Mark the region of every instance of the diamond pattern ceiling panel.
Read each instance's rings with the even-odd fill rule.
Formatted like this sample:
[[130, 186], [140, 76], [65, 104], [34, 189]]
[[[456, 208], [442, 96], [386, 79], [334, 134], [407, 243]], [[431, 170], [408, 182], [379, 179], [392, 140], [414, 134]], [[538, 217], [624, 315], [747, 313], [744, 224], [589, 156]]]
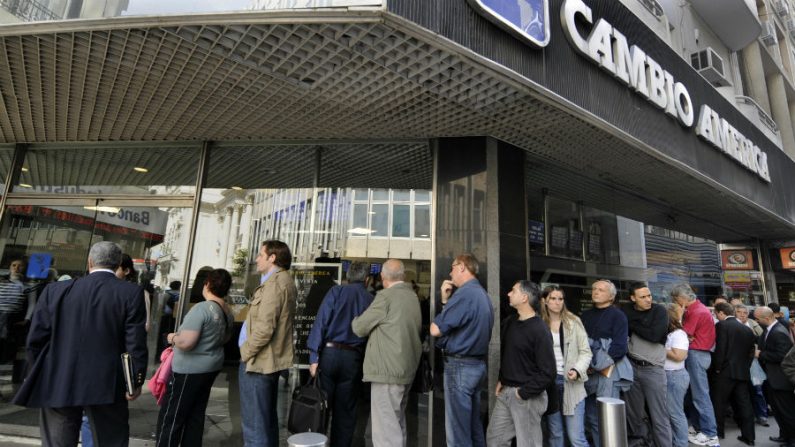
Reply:
[[[498, 73], [442, 45], [431, 36], [421, 38], [389, 20], [359, 14], [346, 23], [301, 19], [277, 23], [158, 26], [143, 21], [127, 28], [98, 29], [109, 22], [97, 22], [97, 29], [65, 31], [63, 26], [50, 33], [0, 36], [0, 142], [251, 140], [317, 140], [323, 157], [322, 186], [347, 186], [354, 177], [363, 182], [382, 181], [381, 187], [428, 187], [431, 177], [430, 155], [425, 145], [402, 144], [328, 145], [328, 140], [393, 140], [489, 134], [526, 150], [550, 169], [557, 167], [577, 175], [567, 185], [570, 194], [588, 196], [592, 184], [604, 186], [606, 195], [615, 190], [631, 191], [639, 203], [647, 198], [653, 207], [628, 206], [627, 217], [646, 216], [652, 208], [659, 214], [667, 207], [711, 220], [730, 222], [738, 234], [774, 237], [792, 233], [793, 223], [771, 218], [759, 225], [758, 208], [735, 196], [728, 195], [559, 108]], [[259, 157], [263, 145], [253, 144], [251, 148], [237, 146], [228, 154], [214, 155], [212, 163], [224, 168], [210, 170], [210, 185], [253, 187], [304, 185], [314, 179], [313, 158], [317, 147], [313, 144], [276, 147]], [[390, 178], [377, 174], [391, 170]]]

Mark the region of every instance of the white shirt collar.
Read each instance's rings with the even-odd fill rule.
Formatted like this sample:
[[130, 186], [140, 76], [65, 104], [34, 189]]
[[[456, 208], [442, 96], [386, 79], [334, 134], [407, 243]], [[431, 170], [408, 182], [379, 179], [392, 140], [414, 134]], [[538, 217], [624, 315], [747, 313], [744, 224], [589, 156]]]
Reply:
[[114, 271], [109, 269], [97, 268], [90, 272], [90, 274], [96, 273], [99, 272], [107, 272], [115, 275], [115, 273]]

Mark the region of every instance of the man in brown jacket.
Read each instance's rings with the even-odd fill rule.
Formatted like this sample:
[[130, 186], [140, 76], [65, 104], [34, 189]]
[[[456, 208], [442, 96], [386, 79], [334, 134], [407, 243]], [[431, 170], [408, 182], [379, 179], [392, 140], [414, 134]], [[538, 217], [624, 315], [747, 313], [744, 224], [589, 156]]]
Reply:
[[241, 330], [239, 342], [241, 358], [239, 377], [242, 428], [245, 446], [274, 447], [279, 446], [279, 437], [277, 413], [277, 398], [280, 371], [290, 368], [294, 363], [293, 340], [293, 321], [297, 292], [293, 279], [289, 272], [292, 258], [289, 247], [281, 241], [270, 240], [263, 243], [256, 260], [257, 272], [263, 275], [261, 284], [255, 291], [251, 299], [248, 314]]

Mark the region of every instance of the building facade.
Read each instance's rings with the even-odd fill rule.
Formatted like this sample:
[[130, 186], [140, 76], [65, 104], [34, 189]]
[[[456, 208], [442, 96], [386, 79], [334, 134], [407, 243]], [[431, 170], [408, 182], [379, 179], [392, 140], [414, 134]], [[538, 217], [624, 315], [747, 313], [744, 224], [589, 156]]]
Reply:
[[[88, 246], [98, 240], [116, 240], [133, 256], [156, 292], [179, 279], [184, 310], [195, 295], [202, 267], [225, 267], [236, 275], [233, 300], [240, 317], [257, 279], [251, 263], [260, 242], [274, 237], [287, 241], [296, 255], [296, 280], [303, 288], [299, 331], [305, 330], [325, 286], [343, 280], [347, 262], [364, 259], [377, 268], [388, 257], [404, 259], [427, 308], [425, 325], [438, 310], [434, 298], [452, 260], [460, 252], [473, 252], [482, 263], [480, 278], [500, 316], [509, 311], [504, 294], [521, 278], [564, 286], [568, 306], [578, 312], [590, 306], [590, 283], [608, 277], [623, 290], [629, 281], [646, 280], [660, 302], [674, 283], [689, 282], [705, 302], [723, 293], [756, 305], [774, 301], [795, 306], [795, 194], [789, 184], [795, 173], [795, 11], [788, 0], [661, 1], [651, 0], [289, 0], [198, 2], [0, 0], [0, 173], [3, 179], [0, 268], [19, 256], [30, 260], [30, 287], [45, 283], [49, 269], [75, 276], [83, 274]], [[444, 441], [442, 391], [413, 396], [410, 417], [411, 445], [437, 445]], [[208, 409], [208, 440], [234, 444], [240, 432], [234, 372], [220, 375], [217, 386], [228, 391]], [[499, 333], [495, 329], [489, 361], [490, 390], [499, 366]], [[14, 377], [14, 355], [5, 355], [2, 372]], [[3, 395], [14, 393], [14, 379], [0, 386]], [[9, 411], [4, 419], [23, 420], [24, 413]]]

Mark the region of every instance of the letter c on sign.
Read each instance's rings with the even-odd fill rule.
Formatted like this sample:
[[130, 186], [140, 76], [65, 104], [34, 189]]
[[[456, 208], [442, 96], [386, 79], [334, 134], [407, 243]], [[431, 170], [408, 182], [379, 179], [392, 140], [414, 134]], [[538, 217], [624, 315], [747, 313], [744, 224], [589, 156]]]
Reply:
[[589, 46], [587, 40], [580, 35], [576, 27], [576, 22], [575, 18], [578, 13], [584, 17], [588, 23], [593, 23], [592, 14], [592, 10], [580, 0], [565, 0], [561, 10], [561, 21], [564, 32], [571, 43], [578, 51], [585, 55], [589, 55]]

